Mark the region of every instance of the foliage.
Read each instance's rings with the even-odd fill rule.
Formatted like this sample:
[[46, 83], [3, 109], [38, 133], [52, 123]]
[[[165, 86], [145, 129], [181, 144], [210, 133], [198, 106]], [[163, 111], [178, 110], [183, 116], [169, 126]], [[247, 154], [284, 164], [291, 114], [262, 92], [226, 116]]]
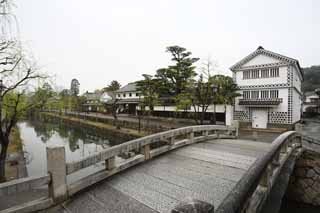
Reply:
[[205, 114], [210, 104], [214, 102], [215, 93], [214, 95], [214, 86], [213, 82], [210, 78], [206, 80], [203, 75], [204, 74], [201, 74], [198, 80], [194, 86], [193, 86], [190, 95], [191, 93], [191, 98], [192, 104], [195, 114], [195, 119], [198, 124], [204, 124]]
[[141, 104], [142, 109], [143, 108], [148, 107], [147, 110], [149, 112], [153, 111], [154, 107], [158, 102], [159, 93], [158, 92], [159, 84], [159, 80], [150, 75], [143, 74], [144, 80], [138, 81], [137, 84], [138, 90], [141, 91], [141, 94], [143, 97]]
[[303, 67], [304, 76], [304, 80], [302, 84], [302, 88], [303, 92], [312, 91], [320, 87], [320, 66], [310, 66], [312, 67], [304, 68]]
[[71, 84], [70, 91], [71, 95], [76, 96], [78, 96], [80, 88], [79, 90], [79, 88], [80, 84], [78, 80], [76, 79], [72, 79]]
[[30, 98], [29, 101], [34, 103], [37, 105], [33, 106], [36, 108], [37, 107], [40, 109], [44, 109], [46, 105], [50, 99], [51, 98], [55, 96], [55, 93], [53, 89], [49, 83], [44, 83], [43, 86], [38, 88], [35, 92]]
[[121, 85], [118, 81], [114, 80], [108, 85], [108, 86], [103, 89], [105, 92], [112, 92], [116, 91], [120, 89]]
[[175, 96], [185, 91], [189, 83], [196, 75], [194, 63], [200, 59], [191, 57], [192, 53], [188, 51], [184, 48], [179, 46], [170, 46], [165, 50], [172, 55], [172, 61], [176, 64], [169, 66], [166, 68], [162, 68], [157, 70], [156, 78], [160, 80], [159, 88], [162, 94], [163, 93]]
[[238, 88], [231, 77], [222, 75], [216, 75], [211, 77], [211, 81], [218, 87], [217, 93], [216, 93], [214, 102], [217, 104], [232, 105], [235, 97], [237, 97], [241, 95], [241, 94], [237, 92]]
[[192, 103], [191, 94], [187, 92], [183, 92], [183, 93], [178, 94], [175, 98], [176, 107], [177, 111], [181, 110], [186, 111], [192, 106]]

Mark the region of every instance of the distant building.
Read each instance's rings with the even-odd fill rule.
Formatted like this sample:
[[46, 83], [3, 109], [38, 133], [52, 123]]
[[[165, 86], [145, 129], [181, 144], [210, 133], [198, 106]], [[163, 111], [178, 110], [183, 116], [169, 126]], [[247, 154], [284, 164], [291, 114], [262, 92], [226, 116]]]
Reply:
[[78, 95], [80, 90], [80, 84], [78, 80], [76, 79], [72, 79], [71, 83], [70, 90], [71, 95]]
[[[115, 96], [117, 100], [117, 104], [120, 106], [118, 112], [119, 113], [131, 114], [136, 115], [139, 110], [139, 103], [143, 101], [143, 96], [136, 86], [138, 85], [134, 82], [126, 85], [115, 92]], [[185, 110], [177, 110], [176, 106], [172, 101], [172, 97], [160, 97], [159, 99], [161, 104], [154, 106], [153, 115], [163, 117], [176, 117], [176, 113], [179, 112], [184, 114], [186, 119], [192, 117], [190, 113], [194, 113], [193, 106]], [[226, 125], [231, 125], [232, 119], [233, 110], [232, 106], [228, 105], [226, 107], [223, 105], [216, 105], [215, 109], [217, 118], [218, 121], [222, 121], [226, 123]], [[214, 111], [214, 106], [210, 105], [207, 111], [205, 116], [207, 120], [208, 120]]]
[[320, 98], [318, 94], [314, 91], [310, 91], [312, 92], [306, 92], [304, 95], [303, 110], [304, 114], [306, 112], [311, 112], [320, 113]]
[[119, 104], [120, 105], [119, 112], [131, 114], [136, 114], [137, 112], [137, 107], [142, 97], [140, 91], [138, 91], [137, 86], [138, 85], [134, 82], [126, 85], [115, 92], [115, 98], [118, 99], [117, 104]]
[[90, 112], [102, 112], [104, 111], [104, 107], [102, 101], [101, 103], [101, 99], [102, 93], [100, 92], [88, 92], [88, 91], [82, 95], [86, 98], [84, 99], [86, 99], [84, 104], [83, 105], [85, 111]]
[[303, 80], [303, 74], [299, 64], [298, 60], [281, 55], [259, 47], [258, 49], [231, 67], [234, 80], [240, 89], [241, 97], [237, 97], [235, 101], [234, 116], [234, 120], [239, 120], [243, 125], [247, 125], [253, 128], [260, 128], [283, 127], [290, 128], [301, 119], [302, 94], [301, 89], [301, 83]]

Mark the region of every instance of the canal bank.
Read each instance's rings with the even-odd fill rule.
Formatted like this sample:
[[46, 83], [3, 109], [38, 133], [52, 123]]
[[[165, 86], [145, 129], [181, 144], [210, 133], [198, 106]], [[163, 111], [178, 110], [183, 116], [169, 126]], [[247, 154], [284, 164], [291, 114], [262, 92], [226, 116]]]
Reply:
[[18, 127], [14, 127], [10, 135], [10, 142], [8, 148], [7, 158], [6, 163], [6, 177], [7, 181], [8, 181], [20, 178], [26, 177], [28, 176], [26, 168], [26, 164], [24, 156], [23, 147], [23, 140], [22, 140], [20, 135], [20, 131]]
[[69, 115], [64, 115], [55, 113], [47, 112], [41, 112], [39, 116], [44, 115], [48, 117], [55, 118], [62, 120], [64, 122], [71, 123], [69, 124], [81, 126], [87, 128], [93, 128], [98, 131], [108, 130], [111, 133], [124, 135], [122, 136], [127, 137], [127, 140], [130, 140], [148, 135], [149, 133], [143, 130], [139, 131], [138, 130], [124, 127], [118, 129], [113, 125], [109, 123], [106, 123], [100, 120], [96, 119], [97, 120], [89, 119], [85, 119], [85, 117]]

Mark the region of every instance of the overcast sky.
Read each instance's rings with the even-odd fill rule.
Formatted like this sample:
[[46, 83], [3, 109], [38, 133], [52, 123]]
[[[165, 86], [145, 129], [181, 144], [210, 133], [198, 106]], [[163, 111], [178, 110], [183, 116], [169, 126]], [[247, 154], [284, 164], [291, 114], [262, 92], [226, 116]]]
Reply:
[[179, 45], [185, 47], [192, 52], [194, 57], [199, 57], [204, 60], [210, 56], [218, 65], [215, 73], [224, 74], [230, 74], [229, 67], [253, 51], [260, 45], [266, 49], [298, 59], [302, 67], [320, 64], [320, 0], [314, 0], [223, 0], [85, 0], [17, 0], [16, 14], [19, 21], [20, 35], [26, 46], [31, 49], [43, 71], [56, 75], [56, 84], [69, 88], [71, 79], [76, 77], [79, 81], [81, 91], [92, 90], [106, 86], [112, 80], [118, 80], [122, 85], [140, 79], [143, 73], [154, 74], [158, 68], [165, 67], [170, 63], [170, 55], [164, 51], [166, 47], [172, 45]]

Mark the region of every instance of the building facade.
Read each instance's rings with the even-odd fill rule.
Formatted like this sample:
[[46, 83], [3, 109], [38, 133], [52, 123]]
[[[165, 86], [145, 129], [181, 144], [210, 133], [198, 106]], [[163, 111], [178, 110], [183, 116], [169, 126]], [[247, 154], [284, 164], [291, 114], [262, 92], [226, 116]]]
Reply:
[[291, 58], [266, 50], [260, 46], [258, 49], [234, 65], [230, 68], [233, 73], [233, 77], [240, 90], [239, 92], [242, 96], [235, 98], [234, 116], [234, 120], [239, 120], [242, 126], [246, 125], [253, 128], [262, 128], [283, 127], [290, 128], [296, 123], [300, 121], [302, 108], [302, 99], [301, 84], [303, 80], [303, 73], [299, 64], [298, 60]]
[[118, 100], [117, 103], [120, 107], [119, 108], [119, 113], [137, 114], [137, 107], [139, 104], [141, 98], [143, 98], [137, 88], [137, 84], [134, 82], [133, 82], [126, 85], [115, 92], [115, 98]]
[[315, 113], [320, 113], [320, 98], [316, 91], [311, 91], [313, 92], [306, 92], [304, 95], [303, 111], [304, 113], [308, 112]]
[[101, 99], [101, 97], [102, 93], [98, 92], [88, 92], [88, 91], [82, 95], [85, 97], [85, 101], [83, 105], [84, 109], [84, 111], [89, 112], [102, 112], [104, 111], [104, 107], [103, 104], [100, 99]]

